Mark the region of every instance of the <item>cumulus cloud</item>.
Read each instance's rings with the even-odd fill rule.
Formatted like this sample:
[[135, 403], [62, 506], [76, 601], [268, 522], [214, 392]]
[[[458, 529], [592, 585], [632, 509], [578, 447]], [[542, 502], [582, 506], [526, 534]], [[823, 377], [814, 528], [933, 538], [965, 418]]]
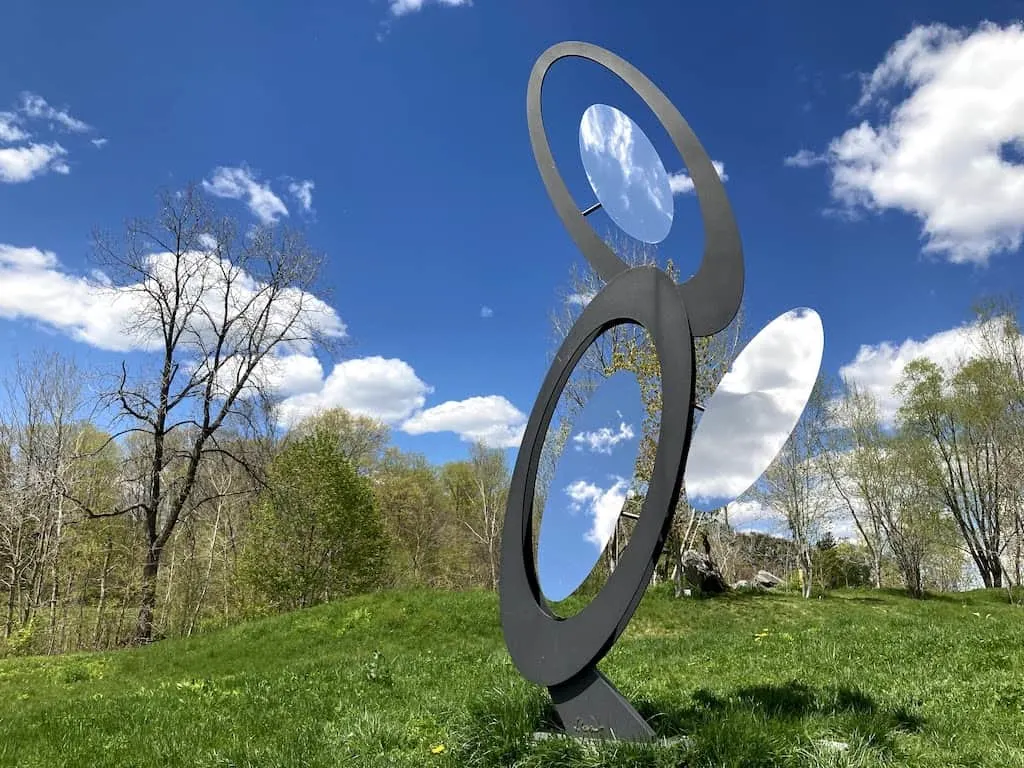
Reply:
[[496, 395], [473, 397], [459, 401], [449, 401], [417, 413], [402, 424], [401, 428], [404, 432], [414, 435], [449, 431], [458, 434], [465, 442], [479, 441], [490, 447], [501, 448], [512, 448], [520, 446], [525, 428], [526, 416], [504, 397]]
[[[864, 77], [857, 112], [874, 111], [879, 116], [873, 121], [865, 119], [831, 141], [822, 156], [830, 171], [832, 197], [847, 209], [868, 211], [901, 210], [920, 220], [925, 251], [940, 254], [951, 262], [985, 264], [993, 254], [1018, 250], [1024, 236], [1024, 165], [1018, 160], [1024, 139], [1024, 25], [1018, 23], [1003, 27], [985, 22], [974, 31], [956, 30], [941, 24], [918, 26], [892, 47], [871, 74]], [[792, 165], [813, 165], [818, 157], [810, 151], [792, 156]]]
[[319, 411], [340, 407], [354, 414], [370, 416], [389, 424], [398, 424], [423, 407], [427, 394], [433, 390], [420, 379], [409, 364], [399, 359], [372, 356], [347, 360], [336, 364], [328, 376], [317, 387], [284, 399], [280, 406], [279, 417], [282, 424], [291, 425]]
[[211, 180], [203, 180], [202, 185], [208, 192], [218, 197], [244, 201], [252, 213], [265, 225], [274, 223], [282, 216], [288, 216], [288, 210], [284, 203], [271, 189], [269, 183], [261, 183], [249, 168], [243, 165], [239, 167], [215, 167]]
[[0, 183], [20, 183], [29, 181], [38, 176], [51, 172], [62, 174], [68, 174], [70, 169], [65, 160], [67, 152], [59, 143], [47, 144], [32, 143], [24, 146], [0, 148]]
[[685, 489], [688, 500], [696, 509], [709, 510], [723, 506], [742, 495], [764, 472], [782, 447], [802, 413], [821, 364], [824, 339], [820, 317], [811, 310], [793, 310], [778, 317], [762, 330], [739, 354], [706, 405], [694, 434], [685, 472]]
[[[669, 175], [670, 189], [674, 195], [693, 193], [694, 189], [694, 184], [691, 177], [684, 171], [680, 171]], [[725, 171], [724, 163], [717, 161], [712, 161], [712, 164], [723, 183], [727, 181], [729, 177]]]
[[114, 351], [127, 351], [141, 346], [138, 340], [130, 338], [123, 333], [123, 327], [130, 318], [133, 308], [130, 300], [111, 301], [105, 285], [98, 280], [73, 275], [63, 270], [53, 252], [0, 244], [0, 317], [35, 321], [97, 348]]
[[309, 213], [312, 209], [312, 195], [315, 185], [313, 181], [309, 180], [297, 181], [290, 182], [288, 187], [289, 193], [298, 200], [304, 212]]
[[584, 536], [585, 540], [595, 545], [600, 553], [604, 549], [613, 532], [628, 493], [629, 485], [628, 481], [620, 477], [615, 477], [611, 487], [604, 488], [582, 479], [570, 483], [564, 490], [570, 501], [570, 510], [574, 512], [583, 511], [592, 518], [591, 527]]
[[901, 342], [883, 341], [879, 343], [861, 346], [853, 360], [840, 367], [840, 375], [874, 397], [878, 404], [880, 418], [887, 424], [893, 424], [901, 401], [893, 389], [900, 379], [908, 362], [921, 357], [929, 359], [946, 371], [951, 372], [957, 364], [979, 353], [981, 339], [985, 329], [975, 321], [954, 328], [941, 331], [921, 340], [906, 339]]
[[[141, 284], [116, 286], [102, 273], [94, 273], [88, 277], [75, 275], [64, 269], [53, 252], [0, 244], [0, 317], [35, 321], [99, 349], [122, 352], [154, 349], [159, 342], [151, 331], [139, 330], [133, 321], [144, 308]], [[224, 288], [218, 277], [228, 269], [234, 279], [227, 307], [228, 316], [239, 317], [243, 311], [260, 313], [266, 306], [265, 299], [257, 298], [263, 286], [250, 275], [206, 256], [187, 253], [184, 257], [192, 266], [188, 273], [193, 275], [185, 290], [187, 302], [196, 299], [189, 291], [202, 291], [202, 303], [210, 312], [197, 313], [196, 317], [216, 317], [224, 312]], [[343, 337], [347, 329], [332, 308], [313, 295], [292, 288], [279, 294], [265, 320], [271, 333], [275, 333], [297, 313], [301, 318], [296, 328], [315, 328], [326, 336]], [[168, 280], [173, 273], [173, 259], [167, 254], [151, 254], [148, 258], [148, 269], [153, 280]], [[309, 354], [311, 350], [308, 342], [286, 335], [279, 354]], [[210, 331], [202, 320], [196, 319], [191, 328], [196, 343], [209, 341]]]
[[472, 5], [472, 0], [390, 0], [389, 5], [389, 9], [392, 16], [398, 17], [419, 11], [427, 4], [433, 4], [445, 7], [467, 7]]
[[24, 126], [27, 121], [49, 121], [51, 130], [60, 129], [65, 132], [82, 133], [92, 130], [91, 126], [71, 115], [68, 110], [53, 108], [40, 95], [24, 92], [15, 111], [0, 111], [0, 144], [16, 145], [0, 148], [0, 183], [23, 183], [48, 173], [68, 174], [71, 170], [66, 160], [68, 151], [60, 143], [35, 141], [24, 143], [33, 136]]
[[580, 432], [571, 438], [578, 451], [582, 451], [586, 447], [591, 453], [600, 453], [610, 455], [613, 448], [621, 442], [633, 439], [635, 435], [633, 427], [623, 421], [619, 425], [617, 430], [607, 427], [603, 427], [597, 430]]
[[21, 127], [21, 119], [16, 113], [0, 111], [0, 142], [11, 143], [25, 140], [30, 138], [30, 134]]
[[23, 114], [32, 119], [48, 120], [71, 132], [80, 133], [87, 132], [92, 129], [88, 124], [72, 116], [67, 109], [57, 109], [48, 104], [44, 98], [31, 92], [23, 92], [21, 96], [21, 105], [19, 109]]

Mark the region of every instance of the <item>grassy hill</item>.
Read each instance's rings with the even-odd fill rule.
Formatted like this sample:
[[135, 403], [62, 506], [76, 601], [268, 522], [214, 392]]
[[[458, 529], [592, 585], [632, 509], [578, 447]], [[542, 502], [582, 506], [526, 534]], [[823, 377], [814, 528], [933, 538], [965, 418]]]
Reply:
[[[602, 668], [664, 736], [689, 735], [690, 743], [656, 747], [622, 746], [595, 748], [562, 740], [535, 742], [530, 733], [551, 727], [547, 692], [522, 680], [506, 655], [498, 624], [495, 594], [406, 592], [369, 596], [245, 624], [213, 634], [129, 651], [0, 661], [0, 765], [24, 768], [70, 766], [218, 766], [224, 768], [324, 766], [600, 766], [604, 765], [697, 766], [1024, 766], [1024, 610], [1005, 604], [1005, 595], [984, 592], [939, 596], [920, 603], [889, 593], [845, 592], [807, 601], [783, 594], [680, 601], [653, 589]], [[819, 740], [842, 742], [847, 748], [819, 744]]]

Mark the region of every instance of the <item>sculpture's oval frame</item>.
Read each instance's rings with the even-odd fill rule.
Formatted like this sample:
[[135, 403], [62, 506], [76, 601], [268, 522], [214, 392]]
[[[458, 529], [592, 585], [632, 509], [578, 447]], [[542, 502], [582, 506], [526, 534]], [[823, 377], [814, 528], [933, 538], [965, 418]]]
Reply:
[[[531, 412], [511, 480], [502, 542], [500, 609], [506, 643], [515, 664], [527, 679], [549, 687], [566, 681], [602, 658], [623, 632], [647, 588], [672, 520], [682, 481], [682, 469], [690, 441], [693, 414], [691, 403], [694, 382], [693, 347], [685, 310], [670, 276], [655, 267], [645, 266], [623, 271], [591, 300], [561, 346]], [[598, 336], [611, 327], [632, 322], [645, 328], [653, 339], [662, 373], [662, 420], [653, 472], [637, 525], [615, 569], [597, 596], [579, 614], [566, 618], [555, 616], [542, 596], [536, 572], [533, 548], [533, 506], [537, 472], [546, 435], [560, 396], [575, 366]]]

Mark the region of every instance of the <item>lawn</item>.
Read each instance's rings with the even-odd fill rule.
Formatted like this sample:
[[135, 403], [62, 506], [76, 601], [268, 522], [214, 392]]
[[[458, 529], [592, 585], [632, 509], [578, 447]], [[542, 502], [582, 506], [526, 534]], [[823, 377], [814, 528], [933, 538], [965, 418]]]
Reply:
[[62, 766], [293, 768], [304, 766], [906, 766], [1024, 768], [1024, 609], [1006, 604], [1005, 593], [979, 591], [914, 601], [889, 592], [841, 592], [808, 601], [784, 594], [677, 600], [657, 588], [648, 594], [623, 638], [600, 666], [665, 737], [685, 735], [690, 740], [665, 746], [595, 746], [560, 740], [534, 741], [532, 732], [551, 728], [552, 715], [546, 691], [522, 681], [503, 649], [495, 594], [417, 591], [365, 596], [287, 615], [253, 621], [216, 633], [130, 651], [0, 660], [0, 766], [51, 768]]

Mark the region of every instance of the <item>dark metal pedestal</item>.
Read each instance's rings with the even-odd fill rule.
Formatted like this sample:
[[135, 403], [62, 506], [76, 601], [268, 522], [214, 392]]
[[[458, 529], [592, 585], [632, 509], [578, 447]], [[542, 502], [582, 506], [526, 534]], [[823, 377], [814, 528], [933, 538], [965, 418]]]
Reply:
[[600, 671], [592, 667], [583, 671], [565, 683], [549, 687], [549, 691], [558, 714], [567, 735], [591, 738], [611, 738], [627, 741], [654, 741], [657, 737], [652, 728]]

